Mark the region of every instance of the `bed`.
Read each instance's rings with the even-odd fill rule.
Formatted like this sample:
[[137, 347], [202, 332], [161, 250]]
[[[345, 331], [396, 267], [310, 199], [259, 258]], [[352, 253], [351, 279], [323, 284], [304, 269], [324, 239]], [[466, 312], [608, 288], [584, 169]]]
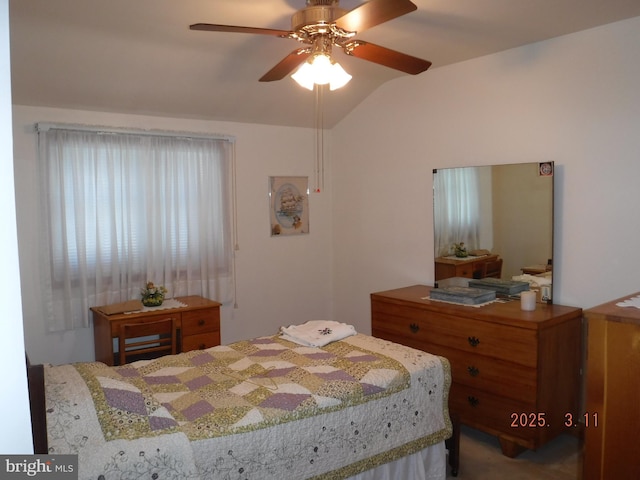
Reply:
[[[158, 478], [193, 479], [368, 479], [405, 478], [433, 480], [446, 478], [446, 439], [456, 438], [448, 409], [448, 396], [451, 380], [449, 362], [443, 358], [360, 333], [320, 347], [303, 346], [275, 335], [113, 367], [97, 362], [62, 365], [37, 365], [28, 367], [36, 454], [78, 454], [80, 479]], [[457, 475], [457, 441], [447, 443], [452, 473]]]

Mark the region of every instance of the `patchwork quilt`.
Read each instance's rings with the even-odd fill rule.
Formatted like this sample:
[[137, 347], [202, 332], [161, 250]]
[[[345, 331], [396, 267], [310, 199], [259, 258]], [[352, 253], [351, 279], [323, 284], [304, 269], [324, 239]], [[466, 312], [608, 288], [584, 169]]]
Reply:
[[274, 335], [113, 368], [97, 362], [45, 367], [48, 436], [51, 454], [79, 454], [80, 479], [162, 478], [189, 479], [222, 479], [345, 478], [447, 439], [451, 433], [447, 404], [451, 379], [449, 365], [444, 358], [364, 335], [359, 334], [318, 348], [301, 346]]

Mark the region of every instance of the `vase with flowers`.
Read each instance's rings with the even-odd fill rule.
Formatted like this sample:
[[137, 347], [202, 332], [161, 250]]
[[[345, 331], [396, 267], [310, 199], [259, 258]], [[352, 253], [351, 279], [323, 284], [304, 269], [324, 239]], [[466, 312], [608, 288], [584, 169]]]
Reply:
[[156, 307], [162, 305], [164, 300], [164, 296], [167, 292], [167, 289], [163, 286], [156, 286], [152, 281], [148, 281], [145, 286], [141, 290], [141, 300], [143, 305], [149, 307]]
[[468, 253], [466, 247], [464, 246], [464, 242], [459, 242], [461, 243], [455, 243], [454, 246], [454, 253], [456, 257], [460, 258], [464, 258], [468, 256]]

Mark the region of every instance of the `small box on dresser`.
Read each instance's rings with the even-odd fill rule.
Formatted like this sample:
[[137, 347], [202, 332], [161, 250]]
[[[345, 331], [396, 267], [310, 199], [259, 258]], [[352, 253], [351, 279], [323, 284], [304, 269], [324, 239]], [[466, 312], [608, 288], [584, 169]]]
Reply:
[[582, 312], [580, 308], [543, 304], [538, 305], [535, 311], [521, 311], [519, 301], [504, 303], [496, 302], [479, 307], [433, 301], [429, 298], [431, 287], [417, 285], [371, 294], [372, 335], [448, 358], [452, 369], [452, 384], [449, 401], [450, 411], [459, 416], [461, 423], [498, 436], [504, 454], [513, 458], [525, 449], [536, 449], [559, 434], [576, 431], [577, 427], [564, 425], [569, 417], [576, 419], [579, 412]]

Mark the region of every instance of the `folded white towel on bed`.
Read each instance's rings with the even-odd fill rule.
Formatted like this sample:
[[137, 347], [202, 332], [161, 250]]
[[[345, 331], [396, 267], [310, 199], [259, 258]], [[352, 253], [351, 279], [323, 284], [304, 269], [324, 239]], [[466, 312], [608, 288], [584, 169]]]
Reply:
[[351, 325], [334, 321], [326, 320], [312, 320], [303, 324], [297, 325], [291, 325], [287, 327], [281, 327], [281, 337], [287, 340], [306, 346], [319, 347], [324, 346], [332, 342], [340, 340], [356, 334], [355, 328]]

